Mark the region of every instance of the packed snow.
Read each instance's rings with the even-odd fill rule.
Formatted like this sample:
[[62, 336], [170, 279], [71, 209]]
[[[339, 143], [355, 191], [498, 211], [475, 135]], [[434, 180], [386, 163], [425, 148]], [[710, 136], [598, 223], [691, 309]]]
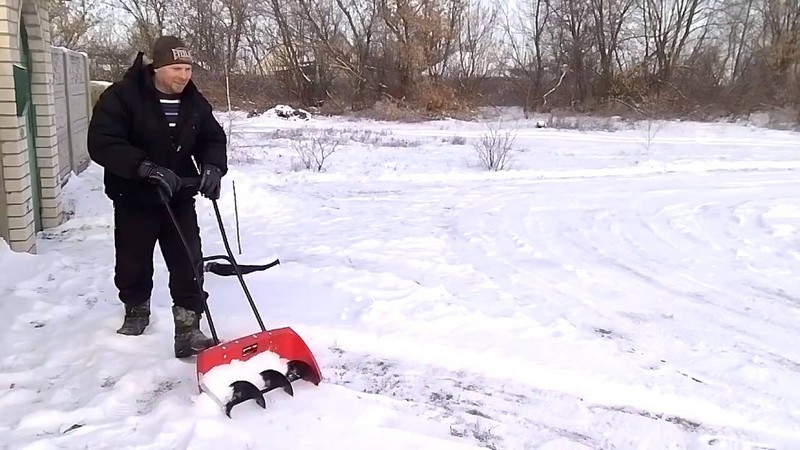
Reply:
[[235, 359], [226, 364], [219, 365], [200, 375], [198, 382], [203, 394], [221, 406], [229, 402], [233, 393], [230, 385], [236, 381], [247, 381], [262, 390], [265, 386], [265, 382], [259, 373], [269, 369], [275, 370], [283, 374], [287, 373], [287, 361], [283, 359], [276, 353], [269, 351], [263, 351], [246, 360]]
[[[511, 115], [475, 122], [448, 120], [397, 123], [311, 116], [308, 120], [289, 120], [276, 116], [219, 115], [231, 135], [231, 166], [219, 204], [237, 261], [261, 265], [279, 257], [281, 265], [245, 276], [268, 328], [291, 326], [311, 348], [325, 377], [319, 386], [297, 381], [293, 398], [278, 390], [268, 394], [266, 411], [251, 402], [237, 406], [230, 420], [216, 402], [198, 391], [194, 362], [176, 360], [172, 354], [172, 323], [165, 265], [157, 249], [152, 323], [142, 337], [116, 335], [123, 311], [113, 284], [112, 207], [102, 192], [102, 170], [94, 164], [63, 187], [69, 221], [39, 234], [37, 255], [13, 253], [0, 240], [0, 317], [6, 318], [0, 336], [0, 448], [297, 449], [535, 449], [800, 449], [800, 171], [798, 132], [760, 129], [746, 124], [674, 122], [615, 123], [615, 131], [537, 129], [541, 116], [527, 120]], [[224, 340], [259, 331], [236, 278], [206, 276], [215, 327]], [[510, 170], [485, 171], [473, 146], [494, 128], [514, 150]], [[201, 198], [198, 204], [205, 253], [225, 252], [211, 203]], [[309, 170], [323, 155], [322, 171]]]

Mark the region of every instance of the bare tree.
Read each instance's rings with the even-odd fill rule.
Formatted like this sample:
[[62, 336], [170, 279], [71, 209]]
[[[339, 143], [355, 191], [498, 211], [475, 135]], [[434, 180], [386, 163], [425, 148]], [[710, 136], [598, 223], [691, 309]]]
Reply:
[[174, 7], [180, 8], [180, 14], [176, 14], [179, 31], [192, 46], [198, 60], [207, 70], [224, 74], [237, 69], [239, 52], [242, 46], [246, 29], [246, 15], [251, 11], [251, 0], [187, 0], [182, 3], [176, 3]]
[[457, 51], [453, 57], [449, 72], [458, 82], [461, 95], [470, 96], [479, 92], [481, 83], [492, 72], [497, 73], [500, 67], [500, 61], [501, 55], [498, 43], [499, 16], [500, 10], [496, 5], [486, 5], [478, 0], [468, 6], [457, 42]]
[[271, 18], [271, 6], [263, 3], [253, 2], [245, 20], [243, 35], [243, 52], [240, 70], [244, 73], [253, 73], [265, 76], [270, 72], [270, 59], [280, 46], [280, 40], [274, 31], [278, 27]]
[[366, 91], [367, 87], [378, 88], [368, 75], [368, 63], [373, 45], [373, 34], [379, 14], [375, 3], [353, 0], [298, 0], [305, 18], [309, 23], [319, 47], [319, 53], [330, 61], [330, 69], [342, 73], [349, 80], [351, 109], [358, 110], [366, 106]]
[[728, 80], [731, 84], [735, 85], [742, 74], [748, 58], [752, 57], [754, 48], [757, 42], [757, 36], [753, 36], [753, 30], [757, 29], [756, 23], [758, 13], [754, 9], [755, 0], [740, 0], [723, 2], [723, 8], [721, 12], [725, 19], [720, 25], [728, 29], [728, 36], [726, 62], [730, 61], [729, 73]]
[[616, 53], [619, 48], [621, 35], [623, 27], [628, 21], [628, 17], [634, 6], [634, 0], [591, 0], [591, 12], [593, 20], [594, 37], [600, 62], [600, 67], [598, 95], [604, 98], [611, 93], [615, 79]]
[[435, 81], [439, 74], [436, 66], [444, 66], [454, 47], [463, 6], [462, 0], [378, 0], [380, 4], [380, 14], [388, 33], [385, 37], [389, 48], [385, 54], [392, 63], [398, 76], [397, 97], [408, 99], [413, 98], [422, 73], [427, 72]]
[[151, 49], [156, 40], [160, 37], [166, 28], [166, 24], [169, 18], [169, 9], [170, 5], [175, 5], [167, 0], [110, 0], [112, 4], [128, 14], [131, 19], [133, 19], [133, 23], [129, 31], [129, 40], [135, 47], [143, 49]]
[[86, 44], [86, 38], [90, 30], [100, 22], [97, 12], [97, 3], [92, 0], [78, 0], [70, 2], [66, 2], [59, 0], [48, 0], [48, 7], [51, 26], [51, 44], [72, 49], [76, 49]]
[[646, 59], [654, 54], [655, 66], [652, 72], [657, 90], [670, 83], [675, 68], [678, 63], [689, 38], [696, 28], [696, 23], [700, 21], [701, 3], [705, 0], [644, 0], [642, 7], [644, 19], [644, 29], [647, 40], [647, 48]]
[[507, 58], [511, 64], [507, 72], [522, 92], [522, 104], [526, 116], [544, 92], [545, 70], [545, 33], [551, 24], [553, 11], [549, 0], [524, 0], [515, 8], [506, 10], [504, 31], [507, 38]]
[[[800, 3], [795, 0], [520, 0], [505, 4], [490, 0], [221, 0], [78, 0], [66, 3], [50, 1], [54, 44], [89, 50], [95, 72], [106, 78], [118, 73], [132, 50], [148, 50], [162, 33], [177, 33], [185, 38], [193, 48], [204, 71], [198, 71], [198, 80], [215, 93], [225, 92], [223, 82], [230, 77], [231, 94], [241, 98], [240, 105], [274, 105], [274, 101], [292, 101], [304, 106], [334, 104], [334, 110], [371, 108], [379, 99], [388, 99], [394, 106], [441, 110], [482, 102], [501, 101], [521, 105], [525, 112], [562, 107], [586, 111], [612, 104], [654, 114], [656, 110], [696, 114], [707, 106], [742, 112], [759, 108], [800, 104]], [[106, 2], [122, 13], [128, 26], [123, 36], [110, 36], [99, 12], [98, 2]]]
[[428, 74], [435, 82], [439, 82], [447, 72], [451, 58], [457, 49], [461, 31], [468, 9], [467, 0], [441, 0], [440, 4], [433, 7], [439, 14], [435, 23], [431, 24], [431, 28], [423, 39], [427, 57]]
[[287, 89], [297, 96], [303, 105], [310, 105], [315, 103], [313, 82], [307, 71], [310, 62], [309, 54], [303, 46], [302, 38], [304, 33], [304, 25], [302, 15], [296, 10], [295, 5], [282, 0], [270, 0], [272, 16], [276, 22], [280, 45], [274, 52], [280, 65], [279, 71], [283, 73], [283, 80]]
[[800, 5], [797, 1], [777, 0], [766, 0], [765, 9], [765, 21], [766, 33], [769, 37], [768, 45], [771, 51], [771, 63], [776, 70], [778, 79], [784, 77], [790, 68], [800, 61]]

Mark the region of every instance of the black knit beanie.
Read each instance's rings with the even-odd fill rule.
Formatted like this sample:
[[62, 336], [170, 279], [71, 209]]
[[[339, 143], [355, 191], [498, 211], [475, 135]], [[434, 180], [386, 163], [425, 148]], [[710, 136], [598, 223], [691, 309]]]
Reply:
[[157, 68], [173, 64], [192, 64], [192, 56], [190, 51], [179, 38], [172, 36], [162, 36], [155, 41], [153, 48], [153, 68]]

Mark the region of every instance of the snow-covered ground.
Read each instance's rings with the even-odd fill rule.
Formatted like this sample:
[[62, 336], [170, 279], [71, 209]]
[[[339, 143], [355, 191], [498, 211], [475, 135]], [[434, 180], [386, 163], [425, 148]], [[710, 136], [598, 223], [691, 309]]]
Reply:
[[[0, 294], [0, 448], [295, 449], [454, 449], [484, 447], [496, 449], [800, 449], [800, 180], [800, 134], [731, 124], [655, 123], [609, 133], [535, 129], [534, 121], [506, 120], [501, 126], [516, 132], [513, 170], [493, 172], [480, 169], [473, 146], [487, 130], [486, 124], [451, 121], [388, 123], [321, 118], [305, 121], [263, 117], [225, 122], [232, 132], [231, 169], [220, 205], [232, 244], [237, 249], [232, 181], [236, 187], [242, 251], [239, 262], [264, 263], [280, 257], [282, 265], [246, 277], [268, 327], [292, 326], [311, 347], [326, 379], [318, 386], [298, 382], [293, 399], [280, 391], [269, 393], [266, 412], [251, 403], [235, 407], [231, 420], [205, 395], [197, 395], [193, 363], [172, 358], [172, 324], [164, 264], [158, 251], [153, 323], [143, 337], [115, 335], [123, 311], [114, 291], [111, 208], [102, 191], [102, 172], [94, 165], [64, 187], [71, 220], [40, 235], [38, 255], [15, 254], [0, 241]], [[207, 276], [216, 328], [225, 340], [258, 331], [236, 278]], [[205, 252], [217, 254], [224, 251], [210, 202], [199, 200]], [[297, 148], [334, 148], [321, 173], [301, 169]]]

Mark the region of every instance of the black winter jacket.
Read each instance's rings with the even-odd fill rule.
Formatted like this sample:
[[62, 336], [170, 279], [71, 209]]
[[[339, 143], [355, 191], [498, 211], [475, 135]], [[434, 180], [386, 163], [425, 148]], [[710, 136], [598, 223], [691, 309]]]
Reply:
[[[136, 172], [142, 161], [146, 159], [170, 169], [181, 177], [199, 177], [198, 167], [203, 164], [211, 164], [220, 168], [223, 174], [227, 173], [226, 136], [224, 130], [212, 114], [212, 107], [190, 80], [183, 92], [174, 142], [154, 86], [152, 65], [143, 65], [143, 55], [141, 51], [121, 80], [111, 85], [102, 93], [94, 107], [88, 130], [88, 151], [91, 159], [104, 168], [105, 192], [112, 201], [131, 205], [150, 206], [161, 204], [160, 198], [154, 185], [137, 177]], [[188, 200], [196, 194], [196, 190], [186, 189], [174, 195], [174, 201]]]

